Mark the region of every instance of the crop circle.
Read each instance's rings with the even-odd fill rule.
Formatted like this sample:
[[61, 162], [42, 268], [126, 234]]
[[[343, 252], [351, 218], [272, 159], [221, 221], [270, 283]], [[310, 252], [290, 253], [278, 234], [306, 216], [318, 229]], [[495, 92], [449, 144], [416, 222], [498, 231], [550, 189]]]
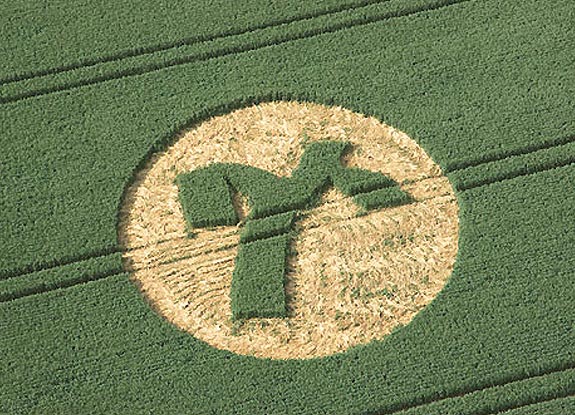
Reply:
[[[276, 359], [307, 358], [326, 356], [384, 337], [397, 327], [406, 324], [439, 293], [453, 270], [458, 245], [458, 204], [451, 185], [440, 169], [416, 142], [403, 133], [375, 119], [342, 108], [295, 102], [271, 102], [252, 106], [212, 118], [181, 134], [169, 148], [152, 156], [127, 191], [120, 213], [119, 237], [124, 253], [125, 266], [153, 309], [181, 329], [217, 348], [240, 354]], [[351, 199], [332, 189], [326, 190], [318, 207], [301, 212], [296, 224], [297, 233], [288, 262], [285, 288], [288, 300], [288, 318], [255, 318], [237, 322], [231, 320], [230, 288], [242, 225], [191, 229], [186, 224], [178, 198], [178, 188], [174, 181], [177, 175], [215, 162], [240, 163], [266, 170], [278, 176], [289, 176], [301, 157], [304, 144], [319, 140], [339, 140], [351, 142], [354, 148], [343, 160], [345, 165], [380, 172], [395, 180], [414, 201], [405, 205], [361, 213]], [[242, 216], [248, 208], [239, 196], [234, 203]]]

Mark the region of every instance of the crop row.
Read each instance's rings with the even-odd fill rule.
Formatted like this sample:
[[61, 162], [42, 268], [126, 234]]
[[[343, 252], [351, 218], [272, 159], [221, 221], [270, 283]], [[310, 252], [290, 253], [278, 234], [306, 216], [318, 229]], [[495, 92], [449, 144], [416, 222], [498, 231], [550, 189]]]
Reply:
[[102, 278], [119, 273], [123, 271], [121, 253], [114, 253], [112, 254], [100, 257], [89, 258], [85, 260], [9, 278], [4, 280], [0, 280], [0, 302], [6, 301], [34, 294], [48, 291]]
[[[197, 42], [190, 38], [178, 40], [176, 45], [170, 44], [159, 45], [155, 47], [142, 47], [135, 50], [122, 52], [118, 55], [107, 57], [92, 57], [79, 62], [38, 72], [15, 77], [15, 82], [8, 82], [0, 91], [0, 103], [14, 102], [23, 99], [87, 85], [96, 84], [108, 80], [122, 77], [133, 76], [188, 63], [196, 62], [254, 50], [336, 31], [355, 26], [412, 14], [425, 10], [462, 2], [470, 0], [413, 0], [409, 2], [402, 0], [356, 0], [356, 4], [341, 5], [316, 13], [309, 13], [310, 18], [284, 19], [285, 24], [277, 24], [281, 19], [264, 24], [256, 30], [241, 30], [228, 32], [231, 36], [206, 36], [205, 41]], [[280, 15], [290, 11], [286, 8]], [[88, 53], [94, 53], [91, 48]]]

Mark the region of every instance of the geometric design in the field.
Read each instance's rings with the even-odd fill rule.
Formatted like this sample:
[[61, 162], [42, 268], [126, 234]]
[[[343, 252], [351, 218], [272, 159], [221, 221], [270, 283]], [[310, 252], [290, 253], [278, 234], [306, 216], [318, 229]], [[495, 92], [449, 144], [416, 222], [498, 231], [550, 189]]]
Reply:
[[309, 144], [305, 149], [299, 164], [290, 177], [278, 177], [262, 169], [233, 163], [216, 163], [179, 175], [176, 179], [179, 189], [179, 196], [188, 225], [193, 228], [237, 225], [240, 221], [233, 202], [233, 194], [242, 194], [247, 200], [249, 211], [246, 222], [240, 234], [240, 242], [232, 279], [231, 296], [232, 319], [236, 320], [257, 317], [288, 317], [284, 289], [284, 279], [294, 219], [301, 210], [314, 208], [321, 194], [331, 185], [362, 207], [370, 209], [397, 206], [410, 202], [409, 196], [391, 179], [381, 173], [355, 168], [347, 168], [340, 163], [344, 152], [350, 148], [350, 142], [318, 141]]
[[[438, 166], [410, 137], [374, 119], [340, 108], [307, 103], [275, 102], [252, 106], [212, 118], [181, 134], [166, 151], [154, 154], [127, 191], [120, 214], [119, 237], [124, 249], [125, 266], [151, 306], [170, 322], [216, 348], [258, 357], [279, 358], [308, 358], [328, 355], [383, 337], [397, 327], [406, 324], [439, 293], [453, 270], [458, 242], [458, 206], [451, 185]], [[258, 189], [241, 190], [234, 173], [220, 171], [221, 166], [239, 166], [285, 184], [298, 177], [299, 166], [306, 163], [306, 155], [325, 145], [339, 151], [343, 145], [350, 150], [332, 157], [331, 167], [359, 172], [370, 185], [353, 190], [332, 177], [321, 191], [311, 193], [322, 196], [308, 204], [269, 209], [247, 204], [246, 197], [259, 198]], [[289, 244], [287, 263], [259, 276], [273, 281], [278, 272], [285, 272], [275, 290], [277, 307], [258, 303], [262, 299], [252, 298], [240, 304], [234, 320], [233, 294], [237, 268], [252, 266], [259, 251], [273, 257], [267, 265], [283, 257]], [[220, 185], [190, 198], [183, 193], [199, 186], [188, 186], [194, 172], [215, 172]], [[399, 206], [385, 207], [377, 193], [391, 189], [397, 192]], [[191, 201], [197, 195], [217, 195], [224, 185], [226, 202], [221, 204], [221, 192], [213, 201]], [[206, 205], [216, 208], [213, 215], [193, 216]], [[209, 222], [216, 216], [223, 222]], [[289, 190], [282, 187], [278, 195]]]

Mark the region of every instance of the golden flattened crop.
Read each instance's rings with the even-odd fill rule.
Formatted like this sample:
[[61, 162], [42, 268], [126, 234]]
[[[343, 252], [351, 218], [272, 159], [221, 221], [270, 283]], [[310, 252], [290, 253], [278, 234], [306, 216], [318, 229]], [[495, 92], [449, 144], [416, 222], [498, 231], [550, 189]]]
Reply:
[[[250, 107], [211, 119], [186, 132], [166, 151], [153, 156], [128, 190], [121, 212], [119, 234], [126, 266], [152, 307], [169, 321], [212, 346], [242, 354], [280, 359], [320, 357], [343, 351], [352, 346], [383, 338], [397, 326], [406, 324], [438, 294], [452, 271], [457, 250], [458, 206], [450, 184], [439, 168], [415, 142], [404, 134], [374, 119], [341, 108], [294, 102], [271, 102]], [[300, 214], [296, 224], [297, 235], [292, 244], [293, 254], [288, 258], [286, 291], [289, 313], [289, 319], [252, 319], [239, 323], [232, 323], [229, 293], [241, 225], [208, 229], [187, 229], [183, 216], [174, 179], [178, 174], [215, 162], [241, 163], [267, 170], [279, 176], [289, 176], [298, 163], [306, 142], [326, 139], [351, 141], [354, 149], [343, 159], [347, 165], [382, 172], [398, 182], [414, 199], [414, 203], [372, 212], [361, 212], [352, 201], [333, 189], [324, 193], [320, 206]], [[245, 217], [247, 207], [242, 197], [236, 197], [235, 204]]]

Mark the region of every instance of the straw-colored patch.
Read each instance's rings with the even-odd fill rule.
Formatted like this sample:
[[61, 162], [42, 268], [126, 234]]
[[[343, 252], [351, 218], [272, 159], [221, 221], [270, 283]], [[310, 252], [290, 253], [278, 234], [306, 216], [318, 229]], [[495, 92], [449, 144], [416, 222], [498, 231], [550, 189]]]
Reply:
[[[405, 324], [438, 294], [452, 271], [457, 250], [458, 206], [450, 184], [438, 167], [416, 143], [404, 134], [376, 120], [341, 108], [294, 102], [274, 102], [253, 106], [211, 119], [184, 134], [166, 151], [153, 156], [128, 191], [121, 212], [119, 237], [123, 246], [126, 267], [154, 309], [174, 324], [215, 347], [260, 357], [281, 358], [308, 358], [329, 355], [389, 334], [394, 327]], [[301, 214], [296, 226], [297, 234], [293, 244], [295, 254], [289, 258], [286, 289], [289, 313], [288, 319], [253, 319], [234, 324], [231, 320], [230, 289], [241, 224], [237, 226], [190, 230], [186, 226], [178, 199], [178, 190], [173, 181], [177, 175], [214, 162], [236, 162], [261, 168], [282, 176], [289, 176], [303, 154], [302, 143], [321, 139], [349, 140], [355, 148], [344, 160], [345, 164], [384, 173], [399, 183], [416, 201], [410, 204], [361, 214], [352, 201], [333, 189], [324, 193], [322, 205]], [[239, 196], [234, 203], [246, 215], [246, 203]]]

